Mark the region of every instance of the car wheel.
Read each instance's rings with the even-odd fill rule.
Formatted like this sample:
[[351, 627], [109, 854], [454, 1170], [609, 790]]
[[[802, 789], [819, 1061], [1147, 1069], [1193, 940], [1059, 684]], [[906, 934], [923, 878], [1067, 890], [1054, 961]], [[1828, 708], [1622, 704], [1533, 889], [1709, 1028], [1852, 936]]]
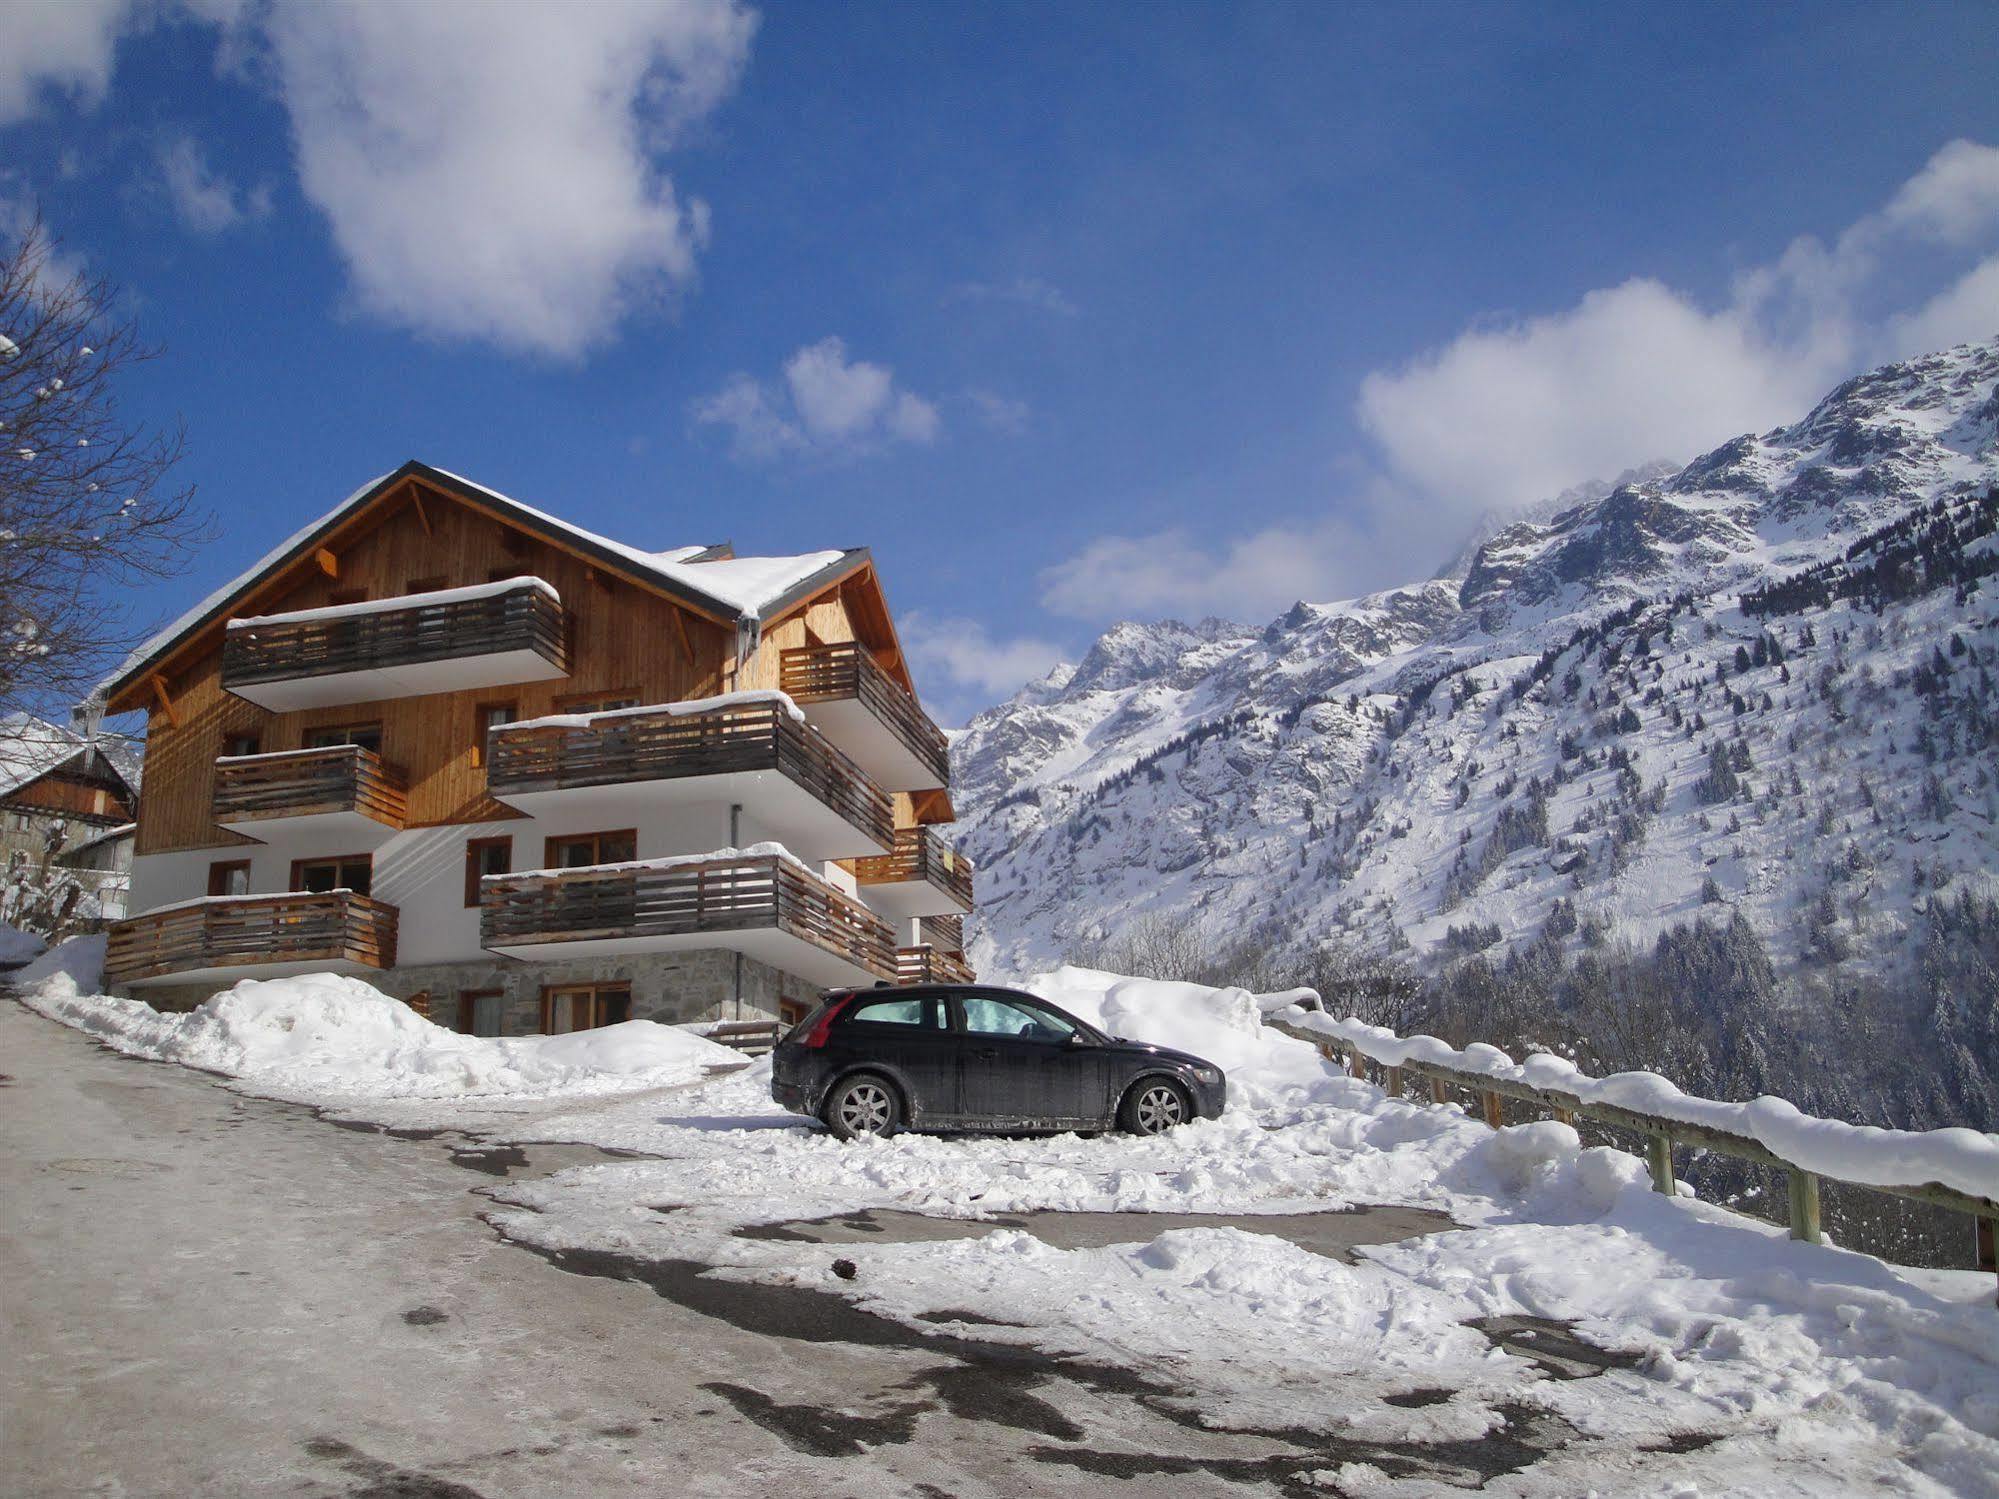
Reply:
[[829, 1130], [840, 1139], [849, 1140], [865, 1136], [885, 1137], [894, 1133], [898, 1124], [899, 1104], [894, 1088], [884, 1079], [870, 1073], [846, 1078], [834, 1088], [824, 1107], [823, 1118]]
[[1154, 1077], [1143, 1079], [1128, 1091], [1119, 1109], [1119, 1125], [1125, 1132], [1141, 1135], [1159, 1135], [1185, 1122], [1191, 1117], [1191, 1105], [1185, 1090], [1168, 1079]]

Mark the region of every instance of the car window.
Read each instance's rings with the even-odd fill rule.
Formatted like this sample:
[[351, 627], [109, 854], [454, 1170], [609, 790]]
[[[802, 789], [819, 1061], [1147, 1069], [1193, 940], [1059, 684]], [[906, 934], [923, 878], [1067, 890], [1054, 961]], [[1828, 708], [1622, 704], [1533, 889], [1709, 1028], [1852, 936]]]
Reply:
[[989, 995], [969, 995], [961, 1000], [965, 1031], [976, 1034], [1019, 1037], [1033, 1040], [1065, 1042], [1075, 1030], [1074, 1025], [1052, 1013]]
[[885, 1023], [926, 1026], [934, 1024], [929, 1017], [929, 1001], [918, 998], [872, 1001], [861, 1004], [848, 1015], [849, 1022]]

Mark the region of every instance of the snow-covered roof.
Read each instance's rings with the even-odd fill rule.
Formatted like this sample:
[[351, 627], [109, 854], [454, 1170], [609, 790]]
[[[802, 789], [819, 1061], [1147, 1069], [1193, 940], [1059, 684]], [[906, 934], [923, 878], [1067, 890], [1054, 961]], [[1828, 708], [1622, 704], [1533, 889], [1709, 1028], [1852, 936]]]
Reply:
[[105, 701], [190, 632], [213, 620], [244, 589], [394, 486], [411, 477], [466, 495], [534, 529], [629, 567], [642, 577], [710, 612], [755, 626], [825, 575], [866, 562], [867, 549], [823, 550], [789, 556], [734, 557], [727, 549], [695, 545], [656, 550], [636, 548], [595, 533], [462, 476], [413, 460], [393, 471], [370, 480], [329, 511], [295, 533], [134, 650], [93, 692]]
[[73, 845], [65, 853], [73, 855], [103, 843], [134, 836], [138, 825], [134, 822], [127, 822], [98, 832]]
[[14, 713], [0, 720], [0, 796], [10, 794], [73, 758], [85, 748], [84, 738], [65, 728], [24, 713]]

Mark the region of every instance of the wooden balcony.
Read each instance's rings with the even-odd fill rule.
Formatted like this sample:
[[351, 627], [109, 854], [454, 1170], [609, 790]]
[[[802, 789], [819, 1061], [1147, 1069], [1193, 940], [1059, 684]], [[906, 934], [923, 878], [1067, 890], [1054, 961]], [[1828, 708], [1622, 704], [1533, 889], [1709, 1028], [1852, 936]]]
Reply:
[[455, 589], [338, 607], [231, 621], [225, 634], [221, 681], [229, 692], [276, 712], [557, 678], [567, 673], [565, 611], [551, 588], [535, 579], [520, 579], [502, 586]]
[[494, 729], [488, 739], [488, 785], [493, 798], [533, 815], [592, 816], [599, 826], [632, 826], [646, 811], [673, 804], [742, 805], [761, 837], [774, 838], [805, 857], [835, 858], [874, 854], [893, 847], [895, 835], [891, 799], [858, 765], [773, 697], [615, 711], [579, 718], [527, 722]]
[[105, 977], [110, 983], [137, 987], [161, 983], [231, 982], [243, 977], [271, 977], [320, 970], [348, 972], [393, 967], [396, 955], [398, 912], [394, 906], [346, 890], [323, 893], [298, 892], [266, 896], [214, 897], [185, 902], [117, 922], [109, 930]]
[[929, 984], [969, 984], [975, 981], [974, 972], [959, 953], [942, 951], [927, 945], [898, 948], [896, 953], [897, 985]]
[[824, 987], [893, 980], [897, 970], [893, 934], [885, 921], [786, 857], [766, 855], [659, 864], [638, 863], [487, 877], [482, 883], [481, 941], [489, 950], [517, 958], [542, 959], [710, 949], [737, 951]]
[[890, 791], [920, 791], [946, 787], [949, 781], [948, 745], [944, 735], [925, 714], [916, 699], [875, 662], [870, 652], [858, 643], [848, 642], [786, 650], [780, 658], [780, 689], [805, 710], [809, 719]]
[[894, 849], [889, 854], [846, 861], [846, 866], [858, 882], [869, 905], [894, 921], [925, 916], [944, 916], [968, 912], [973, 906], [973, 867], [970, 861], [951, 849], [928, 827], [896, 829]]
[[365, 748], [353, 745], [217, 759], [212, 815], [219, 826], [268, 842], [280, 839], [333, 839], [327, 846], [349, 851], [375, 848], [405, 826], [407, 819], [406, 779], [402, 771]]

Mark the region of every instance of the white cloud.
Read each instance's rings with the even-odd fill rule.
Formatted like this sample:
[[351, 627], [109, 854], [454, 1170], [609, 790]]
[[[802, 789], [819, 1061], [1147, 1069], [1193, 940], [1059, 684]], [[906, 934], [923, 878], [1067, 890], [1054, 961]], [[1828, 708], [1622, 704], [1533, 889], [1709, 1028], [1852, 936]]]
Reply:
[[196, 233], [213, 235], [268, 216], [271, 210], [271, 193], [267, 184], [246, 191], [212, 168], [199, 144], [184, 135], [164, 144], [159, 153], [160, 171], [170, 201], [181, 222]]
[[692, 403], [691, 412], [697, 422], [730, 428], [738, 457], [765, 462], [786, 453], [848, 456], [878, 449], [887, 442], [931, 443], [942, 429], [936, 405], [897, 385], [890, 367], [849, 358], [843, 339], [830, 337], [799, 349], [784, 362], [781, 382], [763, 382], [744, 372], [733, 373], [719, 390]]
[[1268, 527], [1219, 547], [1204, 548], [1182, 529], [1172, 529], [1142, 536], [1109, 535], [1099, 538], [1040, 573], [1041, 601], [1051, 611], [1082, 620], [1214, 616], [1251, 622], [1265, 619], [1300, 599], [1320, 601], [1349, 596], [1382, 583], [1384, 566], [1399, 580], [1401, 565], [1423, 568], [1411, 546], [1435, 546], [1433, 533], [1403, 529], [1396, 548], [1406, 554], [1398, 559], [1367, 530], [1337, 517], [1316, 522]]
[[436, 336], [489, 342], [510, 350], [573, 358], [607, 338], [627, 311], [662, 299], [691, 279], [709, 228], [705, 204], [680, 200], [655, 158], [732, 89], [745, 61], [755, 17], [732, 0], [636, 0], [580, 6], [510, 6], [502, 19], [482, 0], [427, 0], [423, 5], [288, 5], [269, 10], [263, 24], [292, 126], [301, 188], [326, 216], [363, 308], [386, 321]]
[[1028, 428], [1033, 413], [1026, 402], [983, 388], [970, 388], [965, 393], [982, 423], [990, 429], [1010, 435], [1018, 435]]
[[[1564, 312], [1473, 327], [1447, 345], [1363, 380], [1357, 413], [1396, 476], [1460, 519], [1489, 507], [1517, 506], [1665, 452], [1690, 457], [1737, 433], [1793, 419], [1837, 380], [1875, 362], [1999, 332], [1992, 315], [1999, 231], [1999, 149], [1960, 140], [1944, 147], [1877, 212], [1855, 222], [1829, 245], [1808, 235], [1793, 242], [1776, 261], [1738, 276], [1726, 303], [1709, 307], [1691, 294], [1645, 278], [1590, 292]], [[1940, 252], [1980, 251], [1986, 256], [1949, 290], [1909, 306], [1908, 267]]]
[[1003, 302], [1066, 317], [1075, 317], [1081, 309], [1058, 287], [1036, 277], [1019, 276], [1005, 282], [968, 282], [954, 286], [946, 298], [946, 302]]
[[965, 697], [967, 689], [984, 701], [992, 701], [1049, 672], [1063, 657], [1058, 646], [1029, 636], [998, 642], [980, 622], [958, 617], [936, 617], [921, 611], [910, 611], [900, 619], [899, 635], [914, 676], [920, 684], [930, 677], [941, 677], [959, 691], [940, 694], [948, 699]]
[[9, 0], [0, 32], [0, 126], [31, 116], [50, 92], [68, 93], [81, 107], [92, 107], [102, 100], [112, 74], [117, 38], [136, 19], [136, 0]]

